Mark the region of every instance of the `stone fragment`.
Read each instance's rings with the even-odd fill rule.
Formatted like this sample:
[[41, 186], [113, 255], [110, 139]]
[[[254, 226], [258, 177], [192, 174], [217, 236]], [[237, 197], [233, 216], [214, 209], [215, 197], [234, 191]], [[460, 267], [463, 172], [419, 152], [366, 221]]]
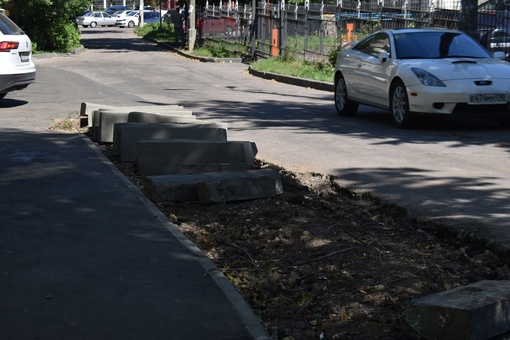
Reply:
[[489, 339], [506, 332], [510, 331], [510, 281], [498, 281], [484, 280], [464, 286], [420, 298], [412, 301], [410, 306], [405, 313], [408, 324], [420, 335], [426, 339], [463, 339], [476, 340]]

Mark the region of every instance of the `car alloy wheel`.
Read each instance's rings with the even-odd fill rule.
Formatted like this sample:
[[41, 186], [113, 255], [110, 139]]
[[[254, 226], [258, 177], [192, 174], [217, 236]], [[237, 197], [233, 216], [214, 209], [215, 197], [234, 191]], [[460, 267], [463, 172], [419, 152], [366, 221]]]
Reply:
[[409, 109], [409, 103], [407, 94], [405, 86], [402, 81], [397, 81], [392, 88], [391, 95], [391, 110], [392, 118], [394, 125], [400, 128], [406, 128], [411, 126], [412, 118]]
[[226, 26], [225, 33], [226, 36], [231, 37], [233, 34], [233, 28], [230, 26]]
[[129, 21], [127, 26], [129, 27], [127, 28], [134, 28], [135, 24], [133, 21]]
[[97, 23], [95, 22], [91, 22], [90, 25], [91, 28], [95, 28], [97, 25]]
[[334, 96], [335, 106], [338, 114], [342, 116], [351, 116], [356, 114], [359, 104], [351, 102], [348, 98], [346, 85], [344, 77], [340, 75], [340, 76], [336, 77], [335, 82], [335, 87]]

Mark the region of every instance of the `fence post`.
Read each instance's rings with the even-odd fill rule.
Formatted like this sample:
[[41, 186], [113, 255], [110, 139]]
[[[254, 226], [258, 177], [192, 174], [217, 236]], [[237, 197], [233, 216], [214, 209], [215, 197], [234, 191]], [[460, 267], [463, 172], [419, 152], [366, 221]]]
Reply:
[[275, 57], [278, 56], [279, 52], [278, 43], [279, 45], [279, 40], [278, 38], [279, 34], [278, 32], [279, 30], [276, 25], [273, 26], [272, 33], [271, 54], [271, 56]]
[[303, 55], [303, 59], [306, 60], [306, 51], [308, 48], [308, 43], [309, 27], [308, 20], [309, 4], [309, 0], [305, 0], [304, 16], [305, 28], [304, 47]]
[[256, 4], [257, 6], [256, 0], [252, 0], [252, 6], [251, 23], [250, 28], [251, 48], [251, 60], [253, 61], [255, 60], [256, 48], [256, 32], [258, 25], [257, 11]]
[[284, 5], [282, 6], [281, 15], [281, 19], [282, 21], [281, 28], [280, 47], [285, 49], [288, 36], [288, 26], [287, 15], [287, 11], [285, 8], [285, 2], [283, 2]]

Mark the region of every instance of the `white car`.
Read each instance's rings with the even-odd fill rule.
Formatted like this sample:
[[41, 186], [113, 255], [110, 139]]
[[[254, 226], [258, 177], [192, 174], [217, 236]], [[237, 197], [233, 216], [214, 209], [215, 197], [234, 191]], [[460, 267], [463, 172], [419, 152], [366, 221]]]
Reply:
[[139, 14], [138, 16], [139, 11], [137, 10], [133, 10], [125, 15], [125, 16], [120, 18], [116, 20], [116, 26], [119, 27], [124, 28], [122, 27], [134, 28], [139, 22]]
[[116, 20], [116, 21], [124, 17], [129, 14], [133, 10], [121, 10], [112, 14], [112, 18], [113, 16]]
[[32, 44], [30, 38], [11, 20], [6, 15], [4, 10], [0, 8], [0, 99], [4, 98], [6, 94], [12, 91], [24, 89], [30, 84], [35, 82], [36, 74], [36, 69], [32, 59]]
[[88, 12], [78, 17], [76, 21], [78, 25], [80, 25], [85, 28], [89, 27], [94, 28], [97, 26], [115, 26], [116, 18], [105, 12]]
[[340, 51], [337, 56], [334, 81], [335, 87], [334, 99], [336, 109], [339, 115], [346, 116], [354, 115], [361, 104], [389, 110], [394, 123], [398, 128], [412, 127], [413, 116], [420, 114], [437, 114], [441, 115], [466, 114], [485, 116], [498, 116], [506, 119], [510, 117], [509, 105], [510, 95], [510, 63], [504, 61], [504, 52], [496, 52], [492, 55], [476, 41], [463, 32], [444, 29], [417, 29], [410, 28], [378, 31], [364, 39]]
[[[123, 28], [125, 27], [132, 28], [139, 24], [140, 18], [139, 11], [135, 11], [128, 13], [125, 17], [121, 18], [116, 21], [116, 26]], [[150, 10], [144, 11], [144, 24], [155, 22], [159, 22], [160, 19], [159, 12]]]

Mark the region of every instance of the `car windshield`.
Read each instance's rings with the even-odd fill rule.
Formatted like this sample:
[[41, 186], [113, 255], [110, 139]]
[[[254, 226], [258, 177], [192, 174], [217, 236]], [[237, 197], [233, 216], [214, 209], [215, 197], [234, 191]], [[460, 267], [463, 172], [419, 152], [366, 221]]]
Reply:
[[492, 56], [477, 43], [467, 35], [460, 32], [449, 32], [440, 31], [436, 32], [417, 32], [395, 33], [394, 38], [396, 53], [398, 59], [423, 59], [446, 58], [458, 57], [475, 58], [489, 58]]

